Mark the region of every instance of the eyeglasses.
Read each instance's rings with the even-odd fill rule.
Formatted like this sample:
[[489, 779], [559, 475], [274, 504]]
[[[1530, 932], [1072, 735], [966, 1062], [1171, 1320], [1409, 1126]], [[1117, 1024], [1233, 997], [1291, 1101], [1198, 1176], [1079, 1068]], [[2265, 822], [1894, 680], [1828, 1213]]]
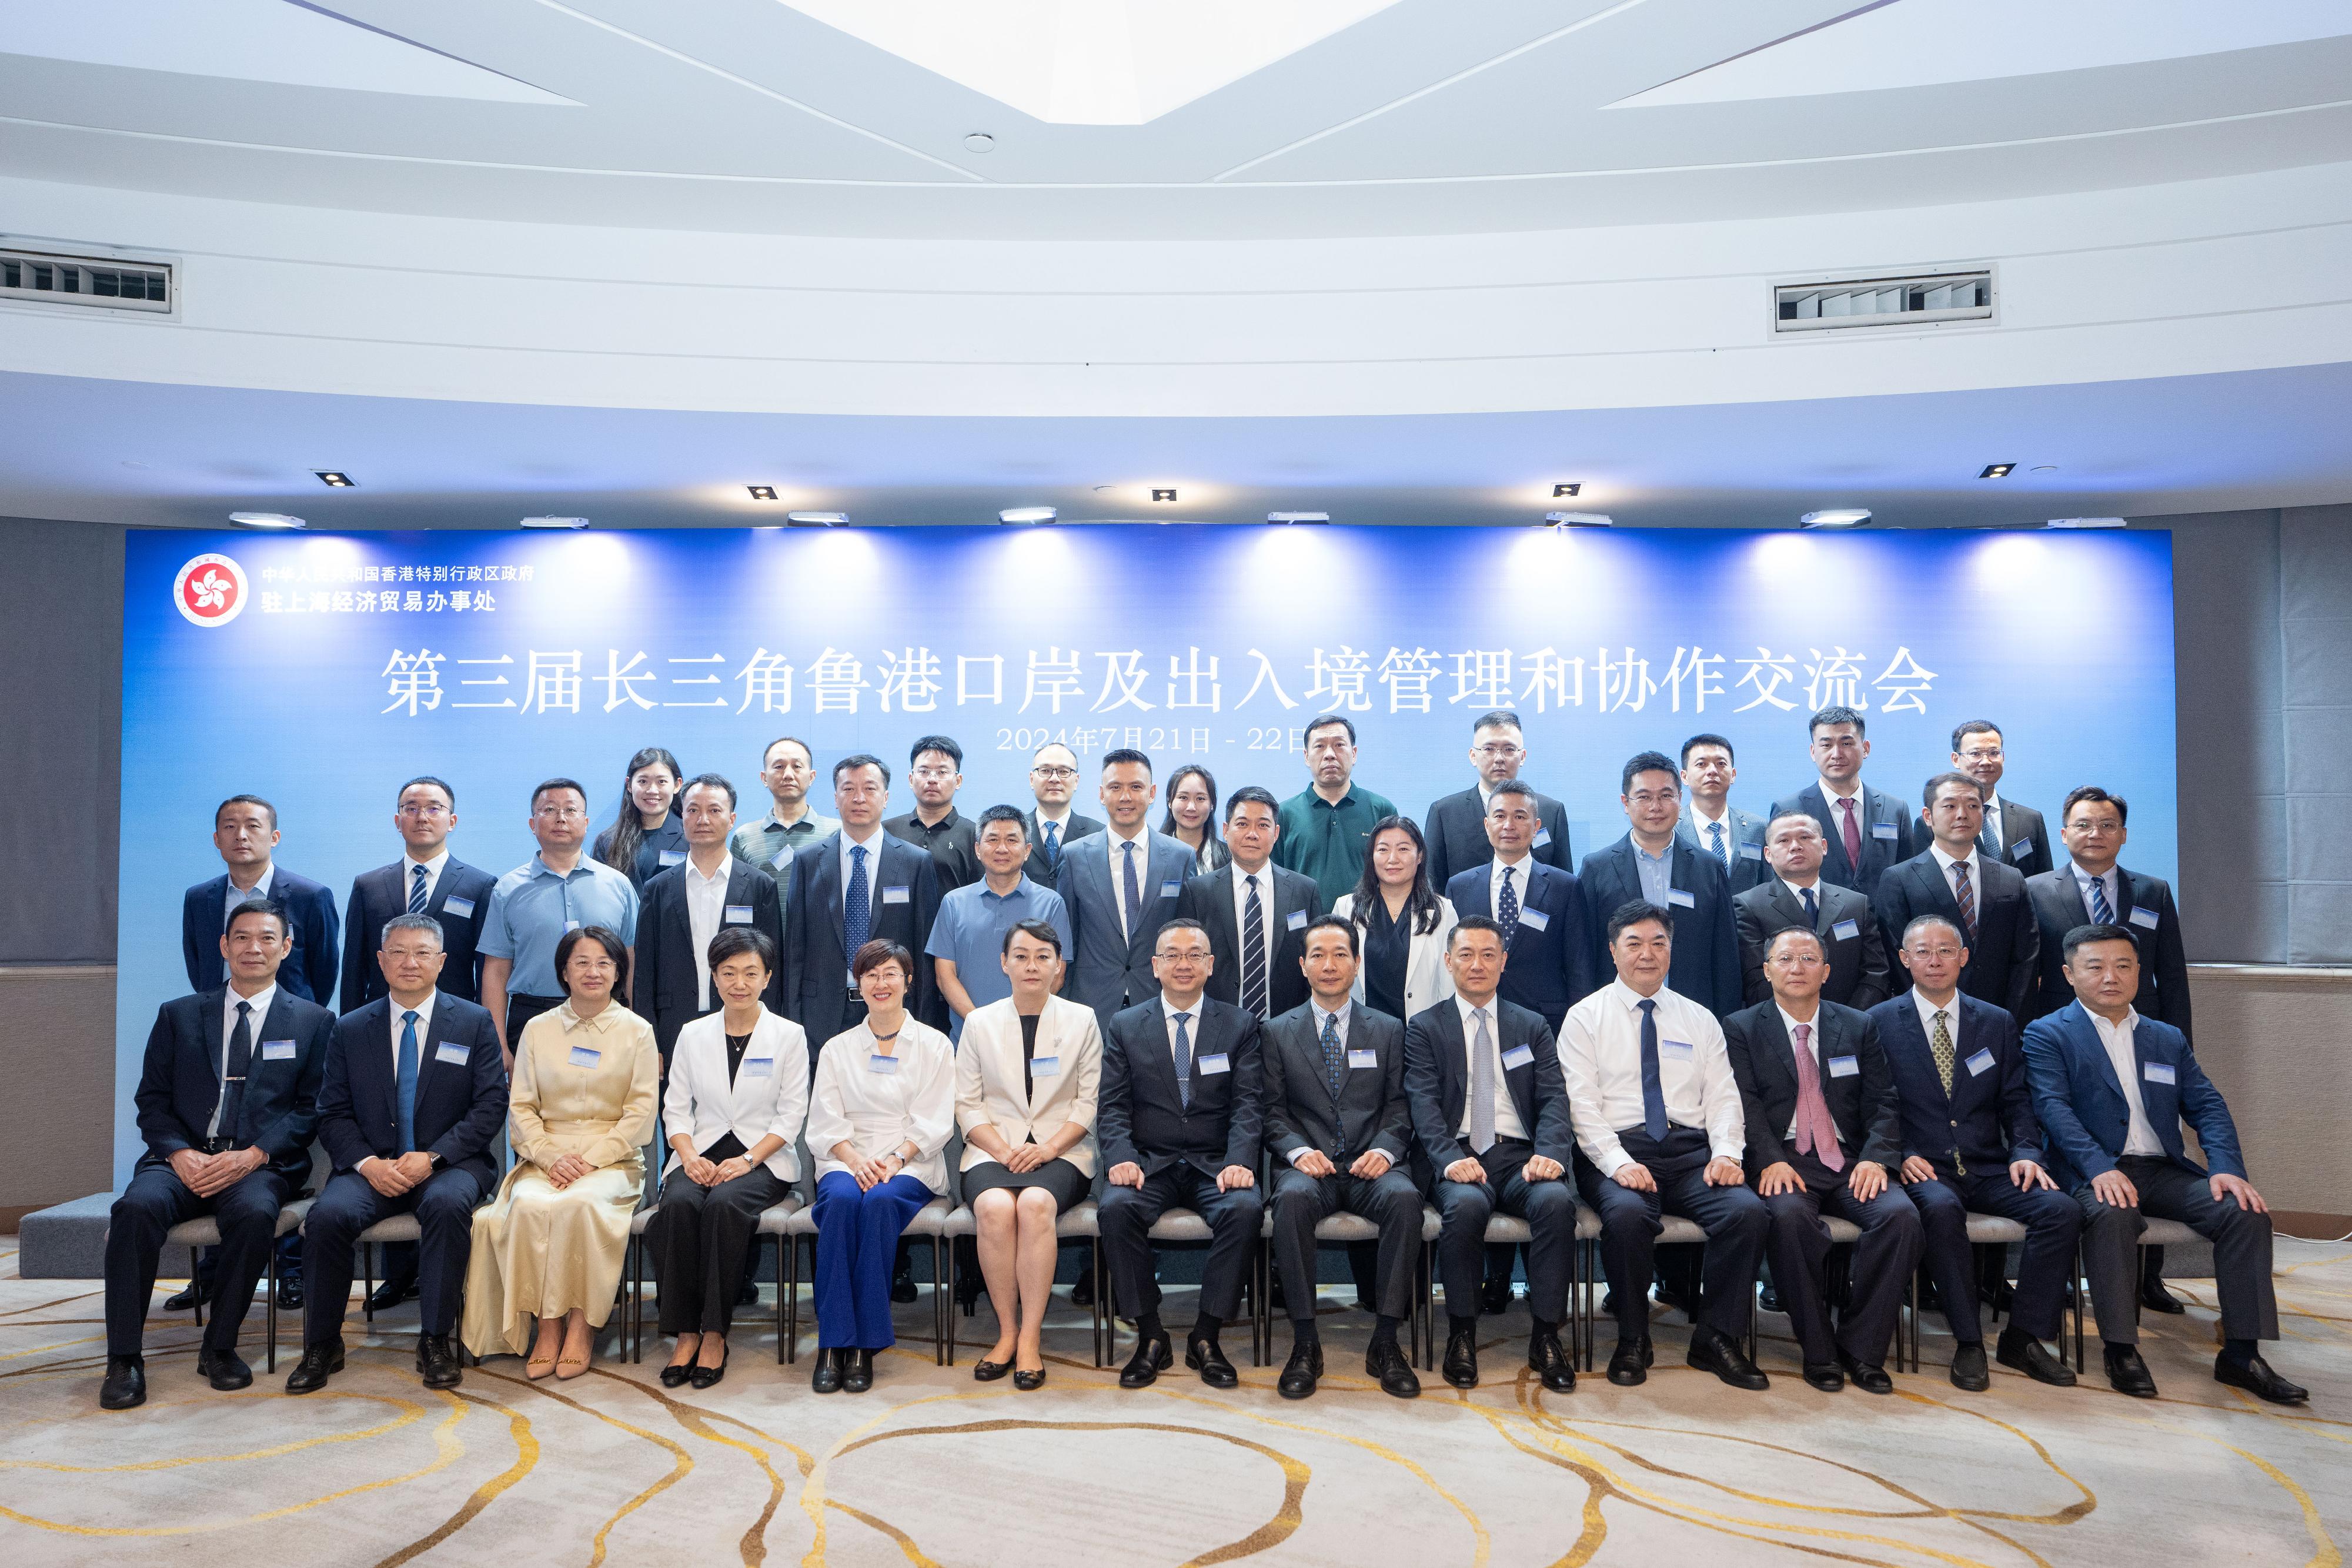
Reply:
[[542, 807], [535, 814], [541, 818], [559, 822], [586, 820], [588, 814], [584, 810], [562, 807]]
[[1076, 768], [1040, 765], [1032, 768], [1034, 775], [1051, 779], [1075, 779], [1078, 771]]
[[397, 808], [397, 814], [413, 819], [436, 819], [449, 814], [449, 808], [440, 804], [421, 805], [404, 804]]
[[1483, 745], [1475, 748], [1476, 754], [1489, 758], [1500, 760], [1524, 756], [1524, 749], [1517, 745]]
[[948, 779], [956, 777], [956, 769], [932, 767], [913, 768], [910, 778], [929, 781]]

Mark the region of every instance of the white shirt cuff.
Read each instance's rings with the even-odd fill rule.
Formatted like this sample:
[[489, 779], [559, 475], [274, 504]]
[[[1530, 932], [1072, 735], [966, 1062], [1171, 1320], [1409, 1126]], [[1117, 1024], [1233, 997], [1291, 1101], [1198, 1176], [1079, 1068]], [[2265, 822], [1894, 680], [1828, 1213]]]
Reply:
[[1297, 1166], [1307, 1154], [1315, 1152], [1310, 1145], [1303, 1145], [1290, 1152], [1286, 1158], [1293, 1166]]

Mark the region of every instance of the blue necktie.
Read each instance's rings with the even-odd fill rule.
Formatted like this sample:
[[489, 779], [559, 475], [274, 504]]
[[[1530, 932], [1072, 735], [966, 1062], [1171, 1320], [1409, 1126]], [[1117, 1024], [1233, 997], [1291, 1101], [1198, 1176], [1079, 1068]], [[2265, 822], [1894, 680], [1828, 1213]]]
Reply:
[[1176, 1026], [1173, 1063], [1179, 1089], [1181, 1107], [1189, 1113], [1192, 1095], [1191, 1086], [1193, 1066], [1192, 1048], [1189, 1036], [1190, 1012], [1181, 1012], [1174, 1015]]
[[2113, 924], [2114, 919], [2113, 909], [2105, 895], [2104, 877], [2095, 877], [2089, 882], [2092, 898], [2091, 912], [2095, 922], [2104, 925]]
[[1504, 950], [1507, 954], [1519, 922], [1520, 903], [1511, 883], [1517, 867], [1507, 867], [1502, 873], [1503, 881], [1496, 908], [1496, 919], [1501, 930], [1501, 940]]
[[413, 915], [424, 913], [427, 903], [426, 881], [427, 872], [425, 867], [420, 865], [414, 867], [414, 878], [408, 899], [406, 912]]
[[1048, 820], [1044, 825], [1044, 850], [1049, 867], [1058, 868], [1061, 851], [1059, 841], [1060, 825]]
[[1141, 895], [1136, 860], [1136, 846], [1133, 840], [1123, 842], [1124, 855], [1123, 883], [1126, 917], [1122, 935], [1131, 942], [1133, 934], [1139, 925]]
[[1324, 1020], [1320, 1040], [1335, 1109], [1339, 1102], [1345, 1081], [1345, 1052], [1338, 1034], [1336, 1024], [1337, 1015], [1327, 1015]]
[[415, 1030], [418, 1015], [414, 1009], [403, 1013], [404, 1026], [399, 1044], [396, 1071], [396, 1130], [399, 1154], [404, 1155], [415, 1149], [414, 1115], [418, 1072], [418, 1043]]
[[1818, 910], [1815, 889], [1809, 887], [1801, 891], [1808, 928], [1818, 927]]
[[1722, 823], [1709, 823], [1708, 831], [1712, 842], [1710, 847], [1728, 873], [1731, 869], [1731, 862]]
[[845, 956], [852, 963], [869, 937], [871, 917], [870, 893], [866, 865], [866, 847], [854, 844], [851, 849], [853, 871], [844, 901], [844, 930]]
[[1643, 998], [1637, 1005], [1643, 1015], [1641, 1030], [1641, 1068], [1644, 1113], [1644, 1128], [1653, 1142], [1662, 1142], [1667, 1135], [1669, 1125], [1663, 1092], [1660, 1066], [1659, 1040], [1654, 1014], [1656, 1004], [1654, 998]]

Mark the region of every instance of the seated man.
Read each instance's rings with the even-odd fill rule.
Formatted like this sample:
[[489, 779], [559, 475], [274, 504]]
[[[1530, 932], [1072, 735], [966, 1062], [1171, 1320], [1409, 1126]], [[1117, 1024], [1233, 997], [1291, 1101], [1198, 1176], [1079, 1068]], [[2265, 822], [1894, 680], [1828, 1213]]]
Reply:
[[[2086, 1217], [2083, 1248], [2108, 1378], [2120, 1393], [2152, 1399], [2157, 1387], [2137, 1348], [2137, 1240], [2148, 1215], [2182, 1221], [2212, 1243], [2223, 1346], [2214, 1364], [2215, 1380], [2278, 1404], [2301, 1404], [2308, 1392], [2273, 1373], [2259, 1353], [2259, 1341], [2280, 1337], [2272, 1278], [2273, 1236], [2266, 1204], [2248, 1181], [2232, 1118], [2179, 1030], [2136, 1011], [2141, 958], [2131, 931], [2115, 924], [2074, 927], [2065, 935], [2063, 972], [2076, 1001], [2027, 1027], [2022, 1045], [2033, 1099], [2053, 1155]], [[2196, 1131], [2210, 1170], [2187, 1157], [2179, 1133], [2184, 1118]]]
[[460, 1381], [460, 1362], [452, 1340], [468, 1262], [473, 1211], [497, 1180], [494, 1144], [508, 1113], [508, 1084], [499, 1034], [486, 1009], [436, 989], [446, 957], [441, 925], [429, 915], [404, 915], [385, 922], [377, 960], [389, 993], [342, 1018], [334, 1030], [319, 1100], [318, 1134], [335, 1167], [303, 1226], [309, 1290], [302, 1356], [286, 1382], [289, 1395], [317, 1391], [345, 1364], [341, 1334], [358, 1235], [394, 1214], [414, 1212], [419, 1223], [420, 1332], [415, 1359], [426, 1388], [454, 1388]]
[[1136, 1318], [1139, 1343], [1119, 1378], [1122, 1388], [1143, 1388], [1173, 1364], [1169, 1339], [1162, 1326], [1150, 1228], [1172, 1206], [1199, 1212], [1213, 1231], [1185, 1361], [1211, 1387], [1234, 1388], [1238, 1375], [1218, 1343], [1222, 1325], [1234, 1316], [1264, 1210], [1255, 1182], [1261, 1146], [1260, 1025], [1249, 1013], [1203, 995], [1213, 961], [1207, 932], [1197, 920], [1171, 919], [1158, 930], [1151, 961], [1160, 997], [1112, 1014], [1105, 1040], [1096, 1126], [1109, 1183], [1099, 1203], [1097, 1224], [1118, 1310]]
[[2027, 1228], [2017, 1286], [1997, 1353], [2000, 1362], [2047, 1385], [2072, 1386], [2075, 1375], [2041, 1343], [2059, 1334], [2063, 1300], [2081, 1227], [2081, 1211], [2045, 1172], [2041, 1127], [2033, 1114], [2016, 1022], [2006, 1011], [1958, 990], [1969, 955], [1958, 925], [1940, 915], [1915, 917], [1897, 951], [1913, 988], [1870, 1009], [1895, 1082], [1902, 1118], [1903, 1180], [1922, 1220], [1927, 1267], [1936, 1280], [1956, 1346], [1949, 1375], [1954, 1385], [1971, 1392], [1989, 1388], [1975, 1260], [1966, 1230], [1970, 1211], [2014, 1220]]
[[1621, 906], [1610, 916], [1608, 950], [1617, 980], [1570, 1009], [1559, 1048], [1574, 1131], [1588, 1163], [1578, 1168], [1579, 1186], [1601, 1223], [1601, 1252], [1617, 1308], [1619, 1342], [1607, 1368], [1611, 1383], [1628, 1387], [1643, 1382], [1652, 1361], [1648, 1301], [1663, 1213], [1686, 1217], [1706, 1231], [1704, 1270], [1688, 1361], [1734, 1386], [1760, 1391], [1769, 1385], [1739, 1347], [1770, 1219], [1763, 1201], [1745, 1186], [1743, 1107], [1718, 1024], [1708, 1009], [1666, 988], [1674, 936], [1667, 910], [1638, 900]]
[[99, 1402], [109, 1410], [144, 1403], [143, 1326], [165, 1235], [176, 1224], [211, 1214], [221, 1231], [215, 1317], [205, 1327], [196, 1369], [218, 1391], [249, 1386], [252, 1371], [236, 1353], [237, 1335], [274, 1240], [279, 1211], [308, 1182], [318, 1093], [335, 1018], [328, 1009], [297, 997], [278, 983], [278, 970], [293, 945], [285, 913], [268, 899], [248, 899], [232, 910], [219, 945], [227, 970], [224, 987], [172, 1000], [158, 1010], [134, 1098], [146, 1151], [111, 1211], [106, 1246], [107, 1364]]
[[[1801, 1346], [1804, 1381], [1825, 1393], [1838, 1391], [1848, 1379], [1873, 1395], [1892, 1394], [1894, 1383], [1882, 1365], [1923, 1239], [1917, 1209], [1887, 1186], [1900, 1161], [1900, 1115], [1892, 1078], [1870, 1016], [1820, 998], [1828, 971], [1823, 944], [1817, 932], [1792, 925], [1772, 936], [1764, 957], [1774, 997], [1723, 1020], [1727, 1050], [1742, 1095], [1748, 1161], [1771, 1217], [1767, 1249], [1775, 1282]], [[1832, 1336], [1826, 1294], [1826, 1265], [1831, 1241], [1820, 1217], [1824, 1207], [1861, 1228], [1852, 1267], [1852, 1297]]]
[[1528, 1301], [1532, 1322], [1527, 1362], [1556, 1393], [1573, 1390], [1575, 1369], [1556, 1336], [1566, 1312], [1570, 1249], [1574, 1246], [1576, 1200], [1564, 1177], [1575, 1145], [1555, 1038], [1540, 1015], [1497, 998], [1506, 961], [1503, 932], [1494, 918], [1465, 916], [1449, 936], [1445, 956], [1456, 995], [1417, 1015], [1407, 1026], [1405, 1087], [1417, 1140], [1415, 1173], [1442, 1215], [1438, 1264], [1446, 1296], [1449, 1332], [1442, 1375], [1457, 1389], [1477, 1385], [1476, 1330], [1487, 1221], [1496, 1210], [1525, 1218], [1529, 1227]]
[[1365, 1358], [1366, 1373], [1391, 1396], [1410, 1398], [1419, 1393], [1419, 1381], [1396, 1341], [1397, 1327], [1412, 1312], [1423, 1215], [1421, 1195], [1403, 1166], [1412, 1134], [1403, 1085], [1404, 1030], [1401, 1021], [1351, 1000], [1359, 963], [1357, 926], [1350, 920], [1326, 915], [1307, 926], [1300, 967], [1311, 994], [1308, 1001], [1267, 1021], [1262, 1030], [1265, 1143], [1281, 1162], [1273, 1177], [1273, 1246], [1294, 1328], [1294, 1348], [1276, 1385], [1285, 1398], [1308, 1397], [1323, 1372], [1316, 1317], [1316, 1224], [1342, 1210], [1377, 1222], [1376, 1324]]

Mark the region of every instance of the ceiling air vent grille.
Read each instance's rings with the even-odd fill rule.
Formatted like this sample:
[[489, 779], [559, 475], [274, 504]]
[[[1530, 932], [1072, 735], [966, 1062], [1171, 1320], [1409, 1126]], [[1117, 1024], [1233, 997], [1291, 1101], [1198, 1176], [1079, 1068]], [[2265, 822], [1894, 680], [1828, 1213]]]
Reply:
[[174, 308], [174, 267], [169, 263], [104, 258], [0, 248], [0, 300], [164, 314]]
[[1774, 329], [1778, 334], [1927, 324], [1992, 318], [1994, 286], [1990, 270], [1777, 285], [1773, 287]]

